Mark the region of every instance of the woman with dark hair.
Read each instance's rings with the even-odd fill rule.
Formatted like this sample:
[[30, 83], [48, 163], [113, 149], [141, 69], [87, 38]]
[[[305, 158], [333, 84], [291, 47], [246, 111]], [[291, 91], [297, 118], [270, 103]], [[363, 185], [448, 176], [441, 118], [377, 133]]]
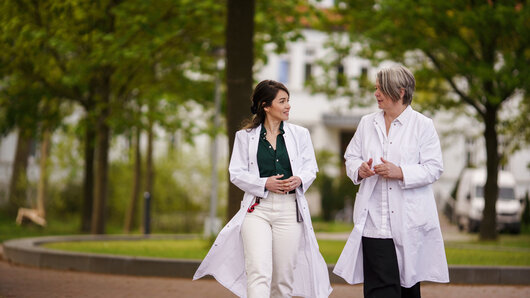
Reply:
[[302, 127], [288, 123], [290, 107], [289, 92], [283, 84], [269, 79], [259, 83], [253, 91], [251, 110], [253, 116], [236, 135], [229, 168], [231, 182], [245, 192], [239, 211], [221, 231], [212, 247], [195, 274], [194, 280], [208, 274], [214, 276], [221, 284], [240, 297], [289, 297], [293, 296], [314, 297], [328, 297], [332, 290], [330, 285], [327, 266], [319, 251], [312, 225], [305, 193], [315, 178], [318, 170], [309, 131]]
[[407, 68], [400, 65], [380, 70], [377, 74], [375, 96], [380, 111], [362, 117], [354, 136], [345, 151], [346, 171], [354, 184], [360, 184], [353, 212], [354, 227], [333, 272], [351, 284], [364, 283], [364, 297], [420, 298], [420, 281], [449, 282], [448, 269], [436, 206], [431, 185], [439, 178], [443, 171], [442, 154], [439, 139], [432, 120], [412, 109], [411, 105], [415, 84], [415, 77]]

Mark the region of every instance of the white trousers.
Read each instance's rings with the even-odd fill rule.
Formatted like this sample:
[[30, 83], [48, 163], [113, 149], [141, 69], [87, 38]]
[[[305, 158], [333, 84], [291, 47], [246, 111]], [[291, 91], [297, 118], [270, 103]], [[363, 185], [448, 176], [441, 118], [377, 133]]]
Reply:
[[302, 223], [296, 221], [296, 209], [295, 194], [278, 194], [270, 192], [268, 197], [262, 200], [252, 213], [247, 213], [241, 228], [241, 233], [244, 246], [245, 264], [247, 279], [247, 294], [249, 298], [268, 297], [291, 297], [293, 289], [294, 270], [303, 230]]

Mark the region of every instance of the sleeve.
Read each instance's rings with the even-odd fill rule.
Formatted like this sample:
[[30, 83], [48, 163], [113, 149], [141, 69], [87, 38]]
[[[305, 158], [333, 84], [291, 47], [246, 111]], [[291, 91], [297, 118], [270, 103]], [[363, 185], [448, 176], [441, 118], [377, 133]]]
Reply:
[[314, 150], [309, 132], [307, 129], [304, 129], [302, 135], [300, 145], [300, 155], [302, 159], [302, 166], [301, 170], [298, 175], [301, 179], [302, 183], [301, 187], [304, 193], [306, 192], [315, 179], [318, 168], [315, 155]]
[[237, 131], [235, 139], [229, 166], [230, 181], [239, 188], [245, 192], [260, 197], [266, 197], [268, 192], [265, 188], [267, 178], [262, 178], [257, 175], [251, 173], [249, 169], [249, 139], [247, 131]]
[[361, 165], [363, 161], [362, 150], [362, 144], [364, 124], [364, 116], [360, 122], [358, 128], [348, 146], [346, 150], [344, 155], [347, 175], [353, 182], [356, 186], [361, 182], [358, 178], [358, 170]]
[[407, 189], [421, 187], [432, 183], [439, 179], [439, 178], [443, 172], [443, 163], [440, 142], [432, 120], [428, 119], [419, 140], [419, 163], [415, 164], [402, 164], [401, 167], [403, 174], [403, 181], [398, 182], [402, 189]]

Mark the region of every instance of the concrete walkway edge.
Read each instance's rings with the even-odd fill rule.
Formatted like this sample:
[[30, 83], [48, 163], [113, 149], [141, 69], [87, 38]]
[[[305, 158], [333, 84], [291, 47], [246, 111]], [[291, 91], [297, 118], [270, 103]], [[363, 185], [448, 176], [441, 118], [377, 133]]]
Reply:
[[[100, 273], [145, 276], [191, 278], [200, 264], [200, 260], [171, 259], [163, 258], [135, 257], [100, 254], [69, 252], [45, 248], [41, 244], [52, 242], [85, 241], [134, 240], [157, 239], [188, 239], [196, 236], [180, 235], [170, 236], [164, 235], [138, 236], [122, 235], [78, 235], [76, 236], [58, 236], [16, 239], [7, 241], [3, 243], [4, 258], [15, 264], [44, 268]], [[512, 285], [530, 285], [530, 267], [515, 267], [502, 266], [498, 267], [484, 266], [454, 266], [449, 266], [450, 279], [452, 284], [489, 284]], [[332, 273], [333, 265], [328, 264], [331, 282], [337, 284], [345, 284], [344, 280]]]

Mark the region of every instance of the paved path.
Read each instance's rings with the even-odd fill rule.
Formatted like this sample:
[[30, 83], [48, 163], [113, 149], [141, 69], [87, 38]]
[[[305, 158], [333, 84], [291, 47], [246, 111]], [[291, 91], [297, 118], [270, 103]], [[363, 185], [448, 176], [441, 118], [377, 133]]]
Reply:
[[[65, 271], [27, 267], [10, 264], [2, 259], [2, 251], [0, 246], [0, 298], [15, 297], [37, 297], [41, 298], [54, 297], [106, 297], [158, 297], [163, 298], [167, 297], [192, 298], [212, 297], [221, 298], [235, 296], [215, 281], [206, 279], [192, 282], [190, 279], [174, 278], [141, 277]], [[530, 286], [484, 285], [457, 285], [424, 283], [422, 287], [422, 297], [427, 298], [477, 297], [484, 298], [494, 297], [511, 298], [530, 297]], [[340, 284], [333, 284], [334, 290], [330, 297], [362, 297], [362, 286], [358, 285], [354, 286]], [[465, 240], [474, 237], [466, 233], [461, 233], [442, 216], [440, 219], [445, 240]], [[349, 232], [337, 235], [326, 235], [338, 239], [347, 239]]]
[[[13, 265], [3, 260], [0, 263], [0, 297], [4, 298], [13, 297], [37, 297], [41, 298], [56, 297], [77, 297], [81, 298], [88, 297], [126, 297], [130, 298], [151, 297], [163, 298], [167, 297], [192, 298], [212, 297], [221, 298], [236, 297], [214, 280], [206, 280], [192, 281], [188, 279], [141, 277], [75, 272], [33, 268]], [[513, 298], [530, 297], [530, 286], [465, 285], [429, 284], [422, 284], [422, 297], [427, 298], [475, 297], [486, 298], [492, 297]], [[362, 286], [333, 285], [334, 290], [330, 297], [362, 297]]]

